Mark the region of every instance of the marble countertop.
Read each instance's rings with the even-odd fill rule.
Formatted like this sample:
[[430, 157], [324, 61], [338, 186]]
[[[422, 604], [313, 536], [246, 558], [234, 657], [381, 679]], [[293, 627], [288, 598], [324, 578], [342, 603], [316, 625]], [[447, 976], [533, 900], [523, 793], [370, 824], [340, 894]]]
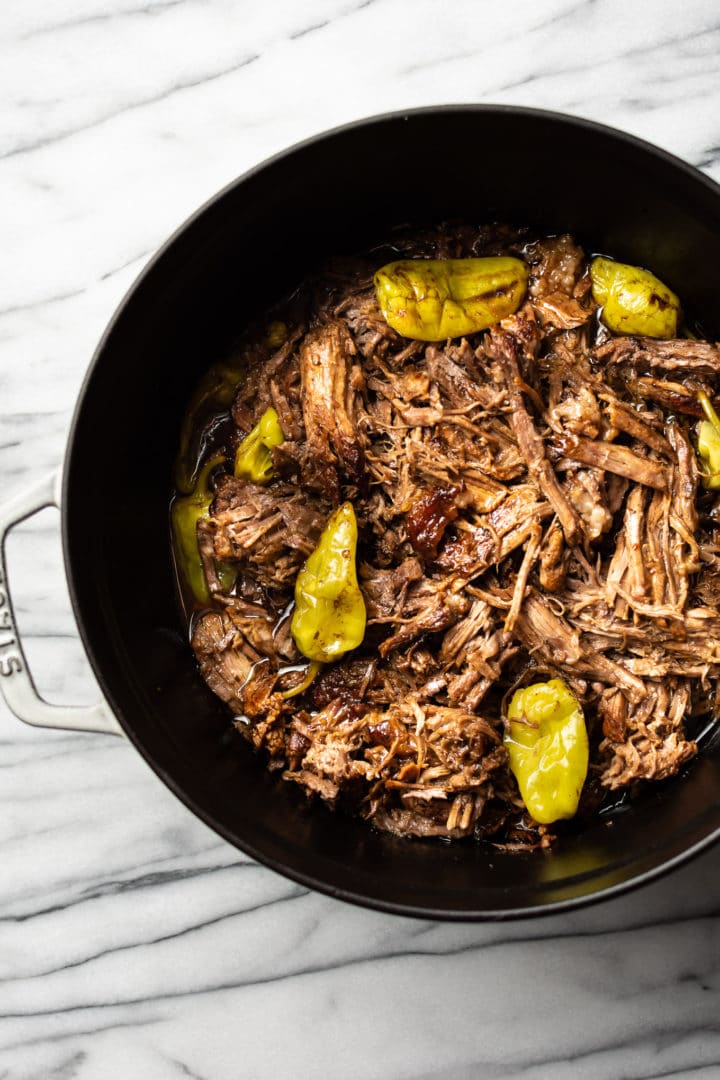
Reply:
[[[312, 1078], [554, 1080], [720, 1076], [720, 848], [660, 881], [612, 902], [551, 918], [504, 925], [455, 925], [414, 921], [355, 908], [302, 889], [236, 852], [188, 813], [124, 741], [101, 736], [49, 733], [23, 727], [0, 702], [0, 1077], [4, 1080], [185, 1080]], [[0, 501], [61, 461], [71, 411], [94, 346], [118, 302], [147, 259], [179, 222], [218, 188], [274, 151], [324, 128], [374, 112], [440, 102], [493, 101], [556, 108], [610, 123], [656, 142], [720, 179], [720, 24], [713, 0], [629, 5], [626, 0], [513, 0], [498, 6], [467, 0], [315, 0], [258, 4], [219, 0], [23, 0], [0, 10]], [[53, 702], [92, 703], [98, 693], [77, 637], [62, 571], [57, 511], [47, 510], [11, 534], [8, 549], [19, 619], [39, 686]]]

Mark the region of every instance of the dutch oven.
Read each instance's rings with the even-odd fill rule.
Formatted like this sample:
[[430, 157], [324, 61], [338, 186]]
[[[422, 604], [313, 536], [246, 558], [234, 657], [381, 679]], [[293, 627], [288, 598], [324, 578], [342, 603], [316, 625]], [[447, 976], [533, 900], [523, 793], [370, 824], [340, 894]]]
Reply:
[[720, 187], [681, 160], [626, 134], [580, 119], [529, 109], [498, 106], [450, 106], [375, 117], [317, 136], [273, 158], [232, 183], [185, 223], [146, 268], [118, 309], [96, 351], [77, 404], [61, 479], [50, 476], [0, 509], [3, 542], [11, 526], [48, 504], [60, 504], [66, 570], [78, 628], [106, 702], [94, 708], [70, 710], [46, 705], [35, 692], [15, 629], [6, 584], [0, 578], [0, 684], [12, 711], [31, 724], [124, 734], [188, 808], [236, 847], [288, 877], [337, 897], [392, 912], [443, 919], [494, 919], [543, 914], [581, 905], [654, 878], [711, 844], [720, 830], [720, 747], [713, 737], [684, 774], [576, 834], [563, 836], [551, 851], [511, 855], [480, 844], [399, 839], [307, 801], [299, 791], [270, 774], [232, 727], [227, 709], [207, 689], [197, 672], [178, 610], [169, 549], [168, 513], [172, 468], [183, 412], [200, 375], [226, 351], [244, 323], [306, 276], [327, 255], [366, 249], [395, 225], [450, 220], [524, 222], [550, 234], [568, 230], [588, 249], [650, 267], [677, 292], [711, 338], [720, 338]]

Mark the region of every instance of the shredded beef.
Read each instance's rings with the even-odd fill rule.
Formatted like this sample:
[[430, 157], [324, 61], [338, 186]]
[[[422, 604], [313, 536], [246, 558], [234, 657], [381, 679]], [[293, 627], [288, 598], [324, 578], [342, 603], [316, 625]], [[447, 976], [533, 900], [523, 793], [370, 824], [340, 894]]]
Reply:
[[200, 525], [200, 532], [211, 536], [215, 558], [222, 561], [234, 560], [251, 568], [257, 581], [271, 592], [280, 592], [292, 585], [303, 562], [312, 551], [319, 537], [326, 516], [319, 507], [290, 485], [277, 485], [271, 490], [226, 475], [220, 480], [211, 518]]
[[643, 372], [713, 376], [720, 374], [720, 347], [709, 342], [681, 339], [666, 341], [640, 337], [614, 338], [595, 350], [595, 359], [611, 370], [617, 367], [628, 368]]
[[361, 480], [364, 467], [364, 455], [354, 418], [354, 389], [349, 369], [356, 350], [350, 333], [342, 321], [333, 321], [307, 335], [300, 346], [300, 362], [302, 385], [302, 404], [306, 437], [307, 471], [322, 469], [320, 490], [330, 491], [335, 502], [338, 498], [338, 473], [343, 474], [356, 484]]
[[369, 566], [361, 567], [361, 578], [368, 619], [378, 621], [392, 620], [403, 610], [408, 588], [412, 583], [421, 580], [423, 576], [422, 562], [417, 558], [413, 557], [405, 560], [398, 566], [390, 571]]
[[[583, 705], [591, 742], [591, 774], [582, 806], [596, 806], [602, 794], [673, 776], [697, 752], [692, 725], [716, 709], [720, 696], [720, 510], [715, 492], [703, 490], [695, 447], [700, 388], [713, 398], [720, 388], [720, 349], [707, 341], [614, 337], [599, 322], [584, 251], [568, 235], [533, 240], [517, 229], [454, 227], [395, 235], [386, 258], [520, 254], [529, 266], [528, 295], [518, 312], [485, 332], [432, 344], [402, 338], [387, 324], [377, 304], [371, 278], [382, 256], [339, 262], [301, 289], [280, 313], [290, 330], [275, 353], [254, 339], [247, 346], [248, 371], [233, 402], [234, 435], [222, 448], [228, 460], [270, 404], [276, 409], [285, 441], [272, 449], [273, 477], [264, 487], [217, 472], [211, 512], [198, 525], [198, 550], [212, 600], [192, 616], [192, 643], [204, 679], [235, 715], [238, 728], [284, 777], [333, 807], [342, 807], [399, 836], [483, 839], [510, 850], [531, 850], [552, 843], [552, 833], [529, 818], [508, 765], [503, 739], [507, 695], [516, 687], [553, 676], [565, 680]], [[334, 507], [351, 499], [359, 525], [358, 576], [368, 619], [361, 647], [321, 671], [294, 697], [307, 666], [294, 645], [290, 624], [295, 581]]]
[[666, 490], [670, 479], [669, 471], [660, 463], [646, 458], [624, 446], [607, 442], [596, 441], [573, 435], [562, 435], [553, 440], [552, 447], [561, 458], [591, 466], [599, 470], [604, 470], [659, 490]]

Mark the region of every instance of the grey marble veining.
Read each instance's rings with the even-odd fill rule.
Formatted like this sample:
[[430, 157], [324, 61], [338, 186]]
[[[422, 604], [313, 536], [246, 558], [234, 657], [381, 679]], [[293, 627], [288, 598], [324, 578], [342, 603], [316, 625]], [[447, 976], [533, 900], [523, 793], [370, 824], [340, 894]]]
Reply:
[[[21, 726], [0, 704], [0, 1079], [5, 1080], [185, 1080], [309, 1078], [557, 1080], [720, 1076], [720, 851], [715, 850], [648, 888], [580, 912], [509, 925], [459, 926], [402, 919], [354, 908], [306, 891], [238, 854], [186, 811], [127, 744], [99, 736], [48, 734]], [[0, 499], [61, 462], [72, 408], [93, 349], [119, 300], [152, 252], [191, 211], [230, 179], [278, 149], [329, 126], [386, 109], [456, 101], [500, 101], [561, 109], [611, 123], [660, 144], [720, 179], [720, 13], [712, 0], [642, 5], [620, 0], [513, 0], [503, 5], [427, 0], [314, 0], [305, 4], [215, 0], [26, 0], [0, 9]], [[41, 687], [55, 700], [92, 703], [98, 692], [77, 638], [62, 575], [57, 513], [48, 510], [13, 535], [9, 548], [19, 619]]]

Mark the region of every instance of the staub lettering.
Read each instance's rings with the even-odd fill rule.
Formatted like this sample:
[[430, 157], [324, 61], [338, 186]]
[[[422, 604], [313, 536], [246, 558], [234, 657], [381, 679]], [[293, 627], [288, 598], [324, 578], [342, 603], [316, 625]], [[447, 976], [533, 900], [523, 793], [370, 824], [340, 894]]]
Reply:
[[[8, 678], [23, 671], [23, 662], [19, 653], [8, 595], [5, 587], [5, 578], [0, 570], [0, 677]], [[10, 631], [13, 636], [3, 639], [2, 631]]]
[[0, 677], [10, 677], [14, 674], [22, 672], [22, 662], [19, 656], [15, 653], [11, 653], [4, 655], [0, 655]]

